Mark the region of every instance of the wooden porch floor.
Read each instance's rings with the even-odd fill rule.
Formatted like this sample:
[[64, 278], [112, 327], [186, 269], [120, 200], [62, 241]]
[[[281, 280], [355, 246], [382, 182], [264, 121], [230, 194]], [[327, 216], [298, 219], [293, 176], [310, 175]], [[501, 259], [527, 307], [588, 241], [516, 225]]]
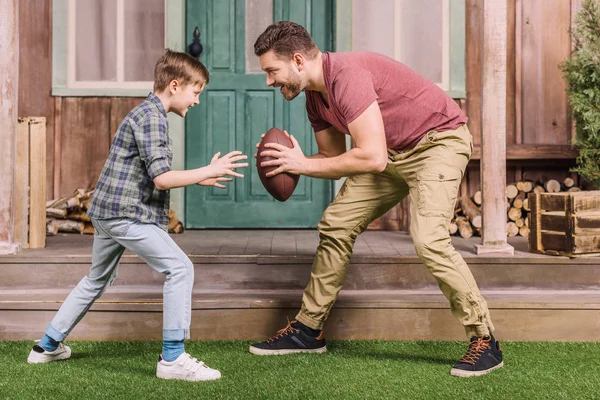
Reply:
[[[319, 240], [317, 230], [188, 230], [181, 234], [170, 235], [188, 256], [241, 256], [266, 256], [271, 255], [309, 257], [314, 256]], [[354, 250], [353, 259], [374, 258], [417, 257], [410, 236], [403, 232], [377, 231], [367, 231], [358, 237]], [[24, 249], [18, 255], [0, 256], [0, 260], [15, 261], [22, 258], [35, 259], [62, 257], [80, 257], [91, 256], [93, 235], [60, 234], [47, 238], [47, 247], [40, 249]], [[527, 239], [523, 237], [509, 238], [509, 242], [515, 249], [514, 258], [524, 261], [528, 259], [547, 260], [561, 260], [568, 261], [568, 257], [558, 257], [535, 254], [528, 251]], [[474, 247], [481, 242], [481, 238], [475, 237], [468, 239], [453, 237], [453, 246], [466, 258], [481, 258], [475, 254]], [[506, 258], [506, 255], [486, 255], [486, 258]]]

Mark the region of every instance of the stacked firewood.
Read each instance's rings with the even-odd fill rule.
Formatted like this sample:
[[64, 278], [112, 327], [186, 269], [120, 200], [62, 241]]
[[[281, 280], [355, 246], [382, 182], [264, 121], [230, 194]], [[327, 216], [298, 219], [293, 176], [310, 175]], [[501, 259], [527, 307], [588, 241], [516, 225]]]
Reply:
[[47, 235], [55, 235], [59, 232], [74, 232], [82, 234], [94, 234], [94, 228], [86, 214], [92, 198], [93, 190], [81, 189], [76, 189], [72, 195], [52, 200], [46, 202], [46, 231]]
[[[93, 189], [76, 189], [72, 195], [52, 200], [46, 202], [46, 231], [47, 235], [55, 235], [59, 232], [86, 234], [94, 234], [94, 228], [89, 217], [86, 214], [92, 199]], [[168, 231], [171, 233], [182, 233], [184, 229], [181, 221], [176, 217], [175, 212], [171, 209], [169, 214]]]
[[[507, 236], [511, 237], [516, 236], [522, 236], [527, 237], [529, 234], [529, 215], [530, 209], [527, 197], [529, 193], [557, 192], [566, 191], [570, 192], [582, 190], [575, 185], [575, 181], [570, 177], [566, 177], [562, 183], [553, 179], [535, 182], [529, 180], [525, 180], [512, 184], [507, 185], [506, 192], [507, 225], [506, 223]], [[452, 236], [457, 234], [464, 238], [468, 238], [474, 235], [481, 236], [482, 220], [481, 213], [482, 195], [481, 191], [477, 191], [472, 197], [459, 197], [457, 200], [454, 217], [448, 227], [449, 232]]]

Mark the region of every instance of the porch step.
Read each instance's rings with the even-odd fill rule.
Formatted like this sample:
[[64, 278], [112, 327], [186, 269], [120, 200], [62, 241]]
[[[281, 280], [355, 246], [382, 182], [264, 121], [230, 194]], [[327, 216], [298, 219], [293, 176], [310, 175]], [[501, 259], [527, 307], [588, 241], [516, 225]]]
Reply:
[[[342, 290], [325, 328], [328, 339], [434, 340], [464, 340], [464, 332], [451, 314], [446, 299], [436, 290]], [[516, 340], [600, 341], [600, 292], [592, 290], [488, 290], [482, 292], [488, 301], [499, 339]], [[286, 323], [286, 318], [293, 318], [299, 307], [302, 294], [301, 290], [211, 290], [195, 289], [193, 297], [192, 340], [265, 339]], [[162, 323], [162, 289], [157, 285], [129, 286], [112, 286], [96, 303], [69, 337], [74, 340], [160, 340]], [[39, 337], [71, 289], [0, 289], [0, 318], [4, 323], [0, 325], [0, 340], [35, 339]]]
[[[570, 259], [562, 257], [526, 258], [472, 258], [466, 259], [480, 287], [487, 290], [530, 290], [600, 290], [600, 260], [596, 258], [586, 258]], [[313, 257], [288, 255], [270, 256], [217, 255], [213, 256], [190, 256], [195, 266], [195, 287], [201, 290], [301, 290], [308, 284]], [[71, 289], [88, 273], [91, 260], [89, 256], [72, 256], [68, 257], [46, 257], [42, 259], [32, 259], [28, 257], [0, 257], [0, 290], [12, 288], [31, 289]], [[353, 257], [348, 269], [344, 288], [352, 290], [416, 290], [437, 288], [436, 282], [417, 257], [364, 257]], [[151, 269], [136, 256], [131, 255], [121, 258], [115, 287], [135, 285], [162, 285], [165, 277]]]

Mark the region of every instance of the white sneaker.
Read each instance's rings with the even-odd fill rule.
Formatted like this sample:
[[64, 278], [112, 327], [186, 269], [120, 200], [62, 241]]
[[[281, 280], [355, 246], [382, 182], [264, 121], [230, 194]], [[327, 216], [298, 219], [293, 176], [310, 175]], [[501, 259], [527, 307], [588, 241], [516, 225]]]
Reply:
[[42, 363], [46, 363], [54, 361], [62, 360], [70, 358], [71, 354], [71, 348], [59, 342], [58, 348], [52, 352], [47, 351], [37, 344], [33, 346], [33, 347], [28, 357], [27, 362], [30, 364]]
[[220, 378], [221, 374], [218, 370], [212, 369], [202, 362], [192, 357], [187, 353], [182, 353], [175, 361], [169, 362], [163, 360], [161, 356], [157, 364], [157, 377], [164, 379], [173, 379], [191, 381], [202, 381], [215, 380]]

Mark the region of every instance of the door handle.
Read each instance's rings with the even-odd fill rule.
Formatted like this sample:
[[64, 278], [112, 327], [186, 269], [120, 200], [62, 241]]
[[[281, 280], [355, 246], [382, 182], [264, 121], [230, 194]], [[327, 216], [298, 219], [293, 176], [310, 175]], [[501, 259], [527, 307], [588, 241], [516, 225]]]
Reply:
[[193, 32], [193, 40], [191, 44], [189, 45], [188, 49], [188, 53], [194, 57], [197, 58], [200, 56], [203, 50], [203, 47], [200, 41], [200, 33], [198, 27], [196, 26]]

